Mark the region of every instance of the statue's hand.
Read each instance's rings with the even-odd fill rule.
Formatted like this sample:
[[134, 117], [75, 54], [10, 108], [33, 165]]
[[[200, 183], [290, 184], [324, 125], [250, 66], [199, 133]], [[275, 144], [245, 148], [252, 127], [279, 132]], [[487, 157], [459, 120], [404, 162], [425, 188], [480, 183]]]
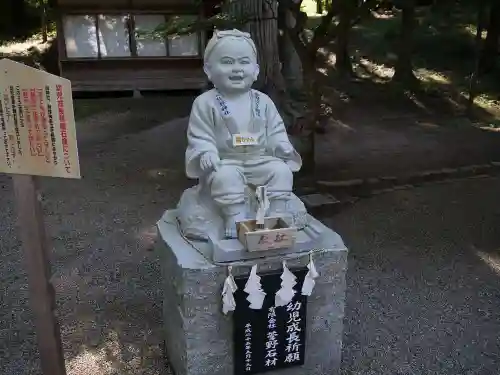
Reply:
[[277, 156], [281, 156], [285, 158], [287, 158], [291, 157], [294, 151], [294, 149], [292, 145], [288, 143], [280, 143], [279, 145], [278, 143], [276, 150]]
[[219, 157], [215, 154], [210, 152], [205, 152], [200, 158], [200, 164], [202, 171], [206, 172], [212, 169], [216, 172], [218, 165], [220, 161]]

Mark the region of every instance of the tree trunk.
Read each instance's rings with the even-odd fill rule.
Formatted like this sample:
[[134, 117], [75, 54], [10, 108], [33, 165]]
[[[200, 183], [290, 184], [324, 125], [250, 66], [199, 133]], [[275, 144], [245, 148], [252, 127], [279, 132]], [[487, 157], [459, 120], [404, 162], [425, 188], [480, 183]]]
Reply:
[[337, 35], [335, 48], [336, 60], [335, 66], [339, 74], [343, 76], [347, 76], [352, 75], [353, 71], [352, 67], [352, 63], [349, 51], [349, 42], [351, 29], [352, 15], [352, 7], [356, 4], [353, 4], [352, 0], [341, 0], [339, 15], [339, 22], [337, 30]]
[[[259, 56], [260, 74], [256, 87], [265, 92], [273, 99], [285, 121], [290, 117], [294, 122], [300, 117], [286, 116], [290, 111], [290, 98], [281, 69], [278, 41], [279, 37], [278, 20], [278, 0], [234, 0], [229, 3], [228, 12], [238, 17], [251, 18], [251, 21], [246, 24], [243, 30], [250, 32], [256, 44]], [[295, 75], [303, 72], [298, 82], [302, 81], [304, 89], [299, 91], [308, 91], [307, 98], [307, 112], [301, 115], [300, 120], [304, 126], [299, 126], [295, 123], [288, 123], [288, 127], [292, 126], [296, 129], [300, 128], [294, 143], [301, 154], [304, 162], [302, 173], [309, 173], [314, 170], [315, 162], [315, 131], [321, 109], [321, 97], [320, 90], [317, 84], [318, 81], [315, 62], [312, 58], [305, 58], [299, 55], [293, 64], [287, 66], [288, 72]], [[292, 26], [293, 19], [289, 14], [285, 28]], [[297, 51], [293, 42], [293, 51]]]
[[301, 61], [303, 69], [303, 77], [304, 85], [303, 90], [305, 102], [305, 110], [302, 115], [297, 121], [292, 129], [292, 133], [296, 142], [297, 151], [302, 155], [303, 164], [301, 174], [305, 176], [309, 176], [314, 173], [315, 169], [316, 136], [316, 132], [321, 115], [322, 96], [318, 73], [316, 65], [317, 61], [317, 56], [309, 56], [301, 55]]
[[229, 3], [229, 13], [237, 16], [250, 18], [250, 20], [242, 29], [250, 33], [257, 47], [260, 70], [259, 78], [255, 84], [255, 87], [267, 93], [276, 102], [280, 102], [280, 97], [285, 90], [284, 80], [281, 71], [281, 66], [279, 56], [278, 39], [279, 35], [278, 28], [278, 4], [277, 0], [234, 0]]
[[480, 5], [478, 8], [476, 33], [475, 40], [475, 57], [474, 66], [471, 73], [469, 83], [469, 89], [468, 100], [466, 110], [467, 115], [471, 117], [474, 102], [477, 92], [477, 88], [480, 71], [481, 48], [482, 46], [482, 34], [484, 27], [484, 21], [485, 7]]
[[42, 42], [45, 43], [48, 41], [48, 30], [47, 9], [47, 4], [45, 0], [40, 0], [41, 14], [41, 20], [42, 38]]
[[395, 68], [394, 80], [400, 82], [406, 87], [413, 86], [417, 81], [413, 71], [412, 59], [413, 45], [413, 31], [414, 33], [416, 23], [415, 0], [403, 0], [401, 5], [402, 13], [401, 25], [398, 52], [398, 57]]
[[306, 122], [301, 134], [302, 144], [302, 153], [304, 174], [311, 174], [315, 172], [316, 132], [321, 114], [321, 108], [322, 98], [320, 90], [317, 84], [318, 80], [317, 76], [318, 74], [314, 63], [311, 67], [307, 68], [304, 79], [308, 82], [307, 89], [309, 92], [309, 100], [307, 104], [307, 112], [305, 118], [304, 118]]
[[27, 24], [26, 23], [26, 5], [24, 1], [18, 0], [12, 0], [10, 1], [12, 13], [11, 20], [12, 18], [11, 26], [12, 36], [19, 37], [23, 35], [25, 31], [23, 25]]
[[481, 55], [481, 59], [480, 66], [482, 72], [488, 72], [494, 69], [496, 60], [498, 56], [499, 50], [500, 28], [500, 4], [497, 0], [493, 2], [490, 8], [489, 20], [487, 28], [487, 35]]
[[[288, 34], [284, 32], [280, 39], [280, 53], [282, 64], [282, 72], [287, 88], [288, 88], [296, 92], [303, 89], [303, 76], [301, 60]], [[288, 9], [280, 9], [280, 14], [282, 23], [281, 27], [291, 29], [296, 26], [296, 20], [294, 14]]]
[[[301, 62], [292, 43], [279, 44], [279, 27], [278, 23], [279, 13], [278, 0], [232, 0], [227, 11], [233, 15], [252, 19], [242, 28], [246, 31], [250, 32], [258, 50], [260, 69], [259, 79], [254, 86], [269, 95], [276, 105], [283, 119], [287, 129], [293, 127], [297, 121], [302, 116], [301, 103], [297, 103], [291, 96], [291, 91], [286, 83], [282, 70], [286, 73], [288, 82], [292, 83], [290, 88], [295, 88], [298, 92], [302, 91], [302, 76]], [[286, 24], [293, 22], [293, 16], [290, 12], [282, 14], [287, 17]], [[281, 58], [285, 52], [286, 56], [282, 69]]]

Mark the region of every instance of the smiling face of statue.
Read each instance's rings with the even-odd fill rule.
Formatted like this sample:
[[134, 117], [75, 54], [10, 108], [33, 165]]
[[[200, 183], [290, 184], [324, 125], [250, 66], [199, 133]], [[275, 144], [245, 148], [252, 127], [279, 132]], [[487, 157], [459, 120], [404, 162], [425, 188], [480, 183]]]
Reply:
[[259, 73], [259, 68], [256, 56], [252, 47], [247, 41], [241, 38], [231, 37], [226, 37], [218, 42], [214, 48], [205, 66], [205, 72], [210, 80], [218, 90], [223, 93], [230, 94], [244, 92], [250, 90], [253, 83], [257, 78]]

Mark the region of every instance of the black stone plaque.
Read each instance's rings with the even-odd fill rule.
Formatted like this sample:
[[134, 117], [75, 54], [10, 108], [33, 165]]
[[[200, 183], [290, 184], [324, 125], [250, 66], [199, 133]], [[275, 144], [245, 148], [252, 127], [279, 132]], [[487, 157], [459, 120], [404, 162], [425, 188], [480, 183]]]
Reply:
[[262, 289], [267, 293], [261, 310], [249, 309], [249, 303], [246, 299], [248, 295], [244, 290], [248, 277], [236, 277], [235, 279], [238, 289], [235, 293], [236, 309], [233, 314], [234, 334], [234, 363], [235, 375], [242, 375], [263, 373], [269, 371], [303, 365], [304, 363], [306, 339], [306, 315], [307, 297], [301, 294], [302, 284], [308, 269], [290, 269], [297, 278], [294, 288], [296, 292], [294, 298], [287, 306], [275, 307], [275, 294], [281, 287], [281, 277], [282, 271], [263, 274], [260, 273]]

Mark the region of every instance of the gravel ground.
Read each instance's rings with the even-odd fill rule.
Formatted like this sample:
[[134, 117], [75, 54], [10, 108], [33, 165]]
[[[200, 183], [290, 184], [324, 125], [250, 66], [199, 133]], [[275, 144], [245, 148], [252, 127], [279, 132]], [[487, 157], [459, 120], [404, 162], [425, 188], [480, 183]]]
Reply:
[[[343, 366], [344, 374], [495, 374], [500, 366], [498, 333], [500, 328], [499, 253], [500, 235], [495, 233], [500, 211], [496, 198], [500, 187], [500, 180], [494, 178], [445, 184], [398, 192], [359, 202], [352, 208], [325, 220], [344, 237], [351, 249], [349, 265], [345, 344]], [[157, 254], [152, 249], [155, 222], [166, 208], [174, 206], [182, 190], [191, 184], [183, 177], [184, 121], [176, 121], [135, 134], [130, 134], [104, 143], [86, 142], [80, 151], [83, 179], [78, 181], [43, 179], [42, 184], [47, 225], [53, 247], [53, 267], [64, 346], [69, 375], [102, 375], [169, 374], [161, 359], [161, 312], [160, 267]], [[36, 344], [28, 302], [26, 279], [16, 232], [10, 182], [6, 176], [0, 176], [0, 246], [2, 258], [0, 265], [0, 359], [0, 374], [17, 375], [39, 374]]]
[[343, 180], [387, 176], [400, 176], [434, 169], [453, 168], [474, 164], [483, 164], [492, 161], [500, 161], [500, 132], [483, 130], [475, 127], [464, 118], [443, 118], [416, 116], [385, 118], [374, 115], [370, 110], [364, 111], [359, 110], [336, 122], [332, 121], [326, 134], [317, 137], [317, 149], [316, 162], [319, 167], [318, 179], [327, 180]]
[[350, 250], [343, 359], [344, 374], [459, 375], [497, 375], [500, 368], [500, 240], [498, 225], [500, 217], [500, 204], [497, 198], [500, 187], [500, 179], [488, 178], [442, 184], [384, 195], [357, 203], [354, 207], [327, 221], [329, 225], [342, 235]]
[[[165, 209], [175, 205], [181, 191], [191, 184], [182, 175], [183, 154], [178, 152], [186, 145], [170, 142], [179, 132], [179, 124], [175, 121], [142, 133], [124, 136], [117, 140], [92, 146], [87, 141], [80, 150], [83, 180], [41, 179], [47, 228], [52, 239], [53, 252], [52, 263], [68, 371], [69, 375], [140, 374], [165, 374], [160, 347], [161, 309], [160, 270], [157, 255], [151, 251], [155, 234], [154, 225]], [[16, 233], [10, 180], [5, 176], [0, 176], [0, 246], [2, 257], [0, 268], [1, 301], [0, 319], [0, 374], [19, 375], [38, 374], [37, 350], [28, 303], [27, 287], [19, 242]]]

